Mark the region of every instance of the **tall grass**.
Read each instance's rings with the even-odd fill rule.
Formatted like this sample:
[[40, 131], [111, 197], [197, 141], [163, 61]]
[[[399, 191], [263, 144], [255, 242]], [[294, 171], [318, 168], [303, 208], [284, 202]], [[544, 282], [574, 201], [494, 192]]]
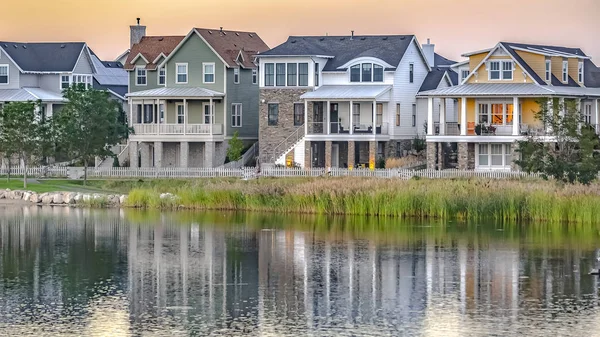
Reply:
[[[590, 186], [576, 185], [560, 186], [553, 182], [538, 180], [493, 180], [471, 179], [441, 180], [412, 180], [408, 181], [370, 178], [305, 178], [301, 179], [263, 179], [251, 181], [221, 180], [190, 181], [168, 187], [161, 183], [158, 188], [147, 187], [133, 189], [129, 194], [127, 205], [132, 207], [165, 209], [178, 208], [209, 210], [243, 210], [288, 213], [306, 213], [326, 215], [370, 215], [383, 217], [455, 219], [464, 220], [493, 220], [508, 223], [523, 221], [562, 222], [585, 224], [600, 223], [600, 190], [600, 184]], [[178, 196], [177, 200], [159, 199], [160, 192], [171, 192]]]

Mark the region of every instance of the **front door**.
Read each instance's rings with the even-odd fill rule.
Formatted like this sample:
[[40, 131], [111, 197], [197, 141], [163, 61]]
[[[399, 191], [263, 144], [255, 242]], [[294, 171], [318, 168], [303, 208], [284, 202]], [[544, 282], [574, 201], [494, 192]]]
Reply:
[[331, 157], [331, 163], [332, 167], [337, 168], [339, 167], [339, 144], [332, 144]]
[[338, 104], [336, 103], [331, 103], [330, 106], [330, 117], [331, 133], [339, 133], [339, 129], [338, 110]]
[[[211, 123], [215, 121], [210, 117], [214, 117], [211, 114], [210, 104], [206, 103], [204, 104], [203, 105], [203, 120], [204, 124], [213, 124]], [[214, 103], [213, 105], [213, 112], [214, 110]]]

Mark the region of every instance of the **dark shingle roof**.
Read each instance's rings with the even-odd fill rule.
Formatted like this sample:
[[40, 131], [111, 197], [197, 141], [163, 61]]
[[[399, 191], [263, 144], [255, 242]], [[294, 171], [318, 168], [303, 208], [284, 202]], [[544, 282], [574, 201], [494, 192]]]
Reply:
[[518, 54], [515, 50], [510, 47], [511, 45], [516, 46], [520, 46], [517, 44], [502, 42], [501, 43], [504, 47], [511, 55], [537, 83], [542, 85], [547, 84], [543, 80]]
[[587, 87], [597, 88], [600, 87], [600, 70], [590, 59], [584, 59], [584, 85]]
[[426, 91], [430, 90], [437, 89], [440, 83], [443, 79], [447, 71], [447, 68], [437, 67], [432, 69], [425, 78], [419, 91]]
[[23, 71], [40, 72], [68, 72], [72, 71], [76, 64], [80, 54], [85, 45], [83, 42], [67, 43], [34, 43], [4, 42], [0, 41], [0, 46], [14, 61]]
[[453, 85], [457, 85], [459, 84], [459, 80], [458, 73], [452, 70], [448, 70], [448, 74], [451, 80], [452, 84]]
[[451, 66], [451, 65], [456, 63], [457, 62], [448, 59], [436, 53], [434, 53], [434, 65], [435, 67], [446, 66], [446, 67]]
[[349, 36], [290, 36], [286, 42], [272, 49], [261, 54], [264, 56], [289, 56], [293, 55], [300, 56], [325, 56], [334, 57], [326, 65], [322, 71], [337, 71], [337, 68], [354, 59], [360, 57], [373, 57], [378, 58], [395, 67], [399, 64], [404, 54], [415, 35], [391, 35], [389, 36], [355, 36], [352, 38]]

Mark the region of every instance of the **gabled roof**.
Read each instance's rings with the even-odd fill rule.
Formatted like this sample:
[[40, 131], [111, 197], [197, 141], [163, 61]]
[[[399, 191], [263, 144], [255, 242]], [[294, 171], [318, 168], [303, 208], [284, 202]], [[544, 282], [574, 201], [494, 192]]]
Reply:
[[434, 53], [434, 67], [448, 67], [456, 63], [456, 61], [453, 61], [446, 58], [436, 53]]
[[260, 57], [267, 56], [321, 56], [331, 58], [322, 70], [325, 71], [339, 71], [339, 67], [354, 59], [361, 57], [372, 57], [377, 58], [395, 67], [399, 64], [410, 44], [415, 39], [414, 35], [365, 36], [357, 35], [353, 37], [347, 36], [290, 36], [286, 42], [272, 49], [261, 54]]
[[532, 77], [535, 82], [542, 85], [545, 84], [545, 81], [526, 63], [514, 49], [509, 46], [514, 45], [514, 44], [504, 42], [500, 42], [500, 43], [506, 50], [524, 70]]
[[4, 42], [0, 41], [0, 46], [16, 64], [21, 71], [28, 72], [71, 72], [74, 68], [86, 44], [82, 42], [60, 43], [34, 43]]
[[124, 70], [132, 70], [136, 67], [131, 62], [138, 58], [139, 54], [150, 63], [146, 63], [146, 69], [151, 70], [156, 70], [157, 64], [152, 63], [161, 53], [168, 55], [175, 49], [184, 38], [184, 36], [144, 36], [140, 42], [132, 47], [124, 66]]
[[448, 74], [452, 83], [453, 86], [459, 84], [459, 78], [458, 73], [453, 70], [448, 70]]
[[434, 67], [428, 74], [425, 78], [418, 92], [437, 89], [441, 81], [446, 78], [451, 82], [450, 78], [446, 76], [448, 69], [441, 67]]
[[254, 32], [250, 32], [223, 30], [218, 30], [202, 28], [194, 28], [195, 32], [200, 35], [221, 58], [225, 62], [228, 67], [235, 67], [240, 53], [243, 55], [243, 61], [238, 63], [245, 68], [255, 68], [253, 61], [255, 56], [270, 49], [263, 40]]
[[556, 46], [541, 45], [529, 44], [506, 42], [500, 42], [506, 47], [513, 47], [530, 51], [531, 52], [549, 54], [547, 55], [552, 56], [581, 57], [587, 57], [583, 51], [579, 48], [575, 48]]
[[584, 61], [584, 86], [592, 88], [600, 88], [600, 70], [589, 58]]

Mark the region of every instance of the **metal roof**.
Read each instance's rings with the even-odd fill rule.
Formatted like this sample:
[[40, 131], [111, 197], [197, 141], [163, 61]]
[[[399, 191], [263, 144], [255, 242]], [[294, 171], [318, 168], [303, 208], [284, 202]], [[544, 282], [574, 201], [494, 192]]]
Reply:
[[38, 88], [24, 88], [20, 89], [8, 89], [0, 90], [0, 102], [17, 102], [34, 101], [41, 100], [44, 102], [64, 102], [65, 100], [61, 94], [56, 93], [48, 91]]
[[304, 94], [299, 98], [303, 99], [375, 99], [386, 93], [391, 89], [391, 85], [326, 85], [320, 87], [314, 91], [308, 92]]
[[466, 96], [470, 97], [477, 96], [533, 96], [537, 97], [544, 96], [600, 96], [600, 88], [568, 87], [543, 86], [531, 83], [477, 83], [473, 84], [466, 84], [445, 88], [420, 92], [417, 96], [426, 97], [457, 97]]
[[124, 70], [121, 64], [117, 62], [104, 62], [99, 59], [95, 54], [92, 54], [92, 62], [96, 70], [96, 72], [93, 76], [96, 81], [101, 85], [106, 86], [111, 85], [128, 86], [129, 76], [126, 70]]
[[181, 88], [160, 88], [136, 92], [126, 94], [126, 97], [144, 97], [163, 98], [186, 97], [221, 97], [225, 95], [222, 93], [207, 89], [198, 87], [183, 87]]

